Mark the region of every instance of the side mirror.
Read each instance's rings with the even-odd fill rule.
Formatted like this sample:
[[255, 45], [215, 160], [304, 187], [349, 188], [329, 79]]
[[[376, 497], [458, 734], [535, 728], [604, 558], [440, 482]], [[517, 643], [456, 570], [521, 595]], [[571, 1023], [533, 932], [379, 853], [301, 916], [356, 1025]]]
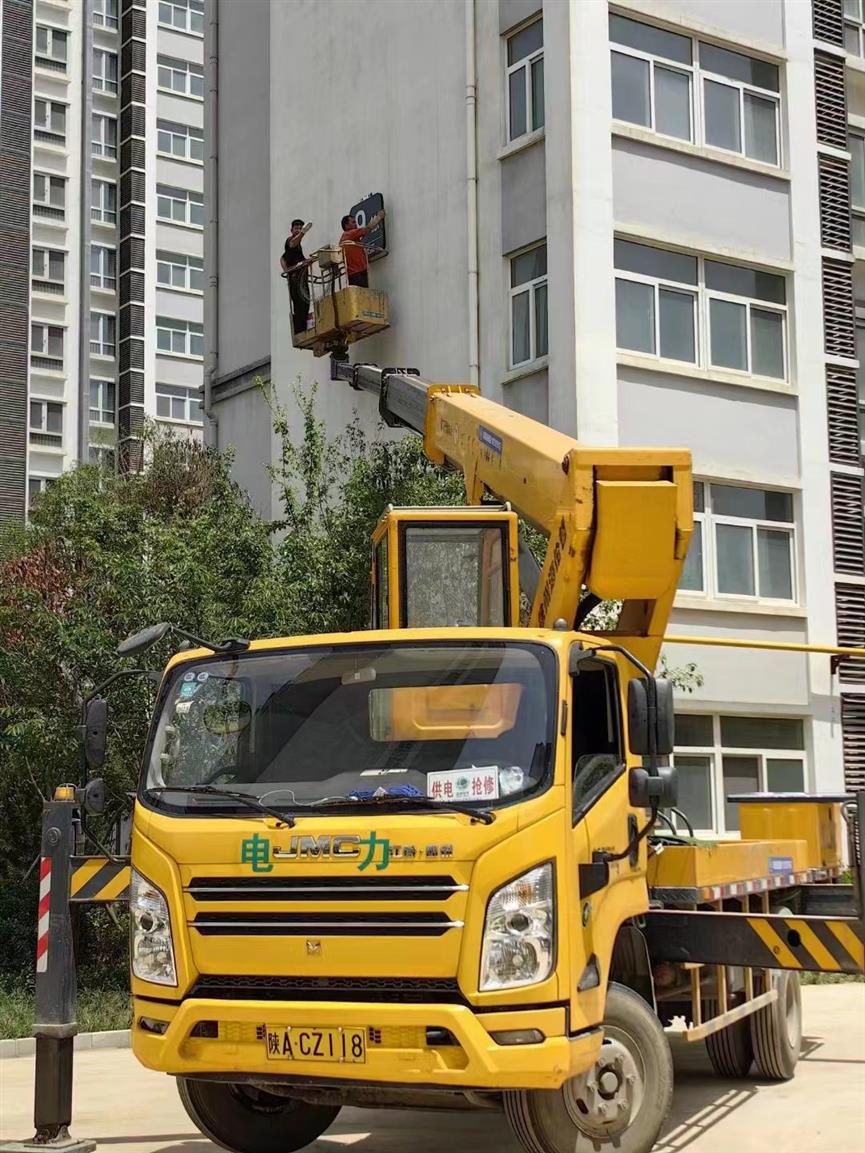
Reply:
[[89, 701], [87, 705], [83, 729], [83, 745], [86, 762], [91, 769], [101, 767], [105, 762], [108, 711], [108, 704], [104, 698], [96, 697]]
[[118, 655], [123, 656], [133, 655], [143, 651], [155, 644], [165, 636], [172, 626], [168, 623], [163, 622], [146, 628], [126, 638], [117, 648]]
[[[650, 704], [650, 697], [647, 679], [634, 678], [628, 684], [628, 712], [629, 748], [634, 755], [645, 756], [653, 752], [658, 756], [667, 756], [674, 750], [674, 724], [673, 687], [670, 681], [662, 678], [654, 678], [655, 694], [654, 708]], [[652, 747], [654, 735], [654, 750]]]
[[638, 808], [668, 808], [676, 806], [678, 799], [678, 788], [677, 771], [674, 766], [660, 766], [657, 771], [657, 775], [653, 775], [643, 768], [634, 768], [629, 773], [629, 801], [632, 806]]

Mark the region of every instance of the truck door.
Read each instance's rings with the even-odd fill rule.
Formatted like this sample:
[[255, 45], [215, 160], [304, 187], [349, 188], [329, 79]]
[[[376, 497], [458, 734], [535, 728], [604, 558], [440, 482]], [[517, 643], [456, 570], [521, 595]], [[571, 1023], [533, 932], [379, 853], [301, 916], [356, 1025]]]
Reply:
[[603, 1017], [605, 994], [616, 935], [622, 922], [646, 909], [645, 844], [641, 845], [635, 859], [606, 860], [625, 852], [638, 819], [642, 825], [645, 816], [630, 808], [619, 668], [611, 659], [585, 660], [571, 682], [571, 803], [578, 914], [572, 918], [571, 954], [575, 969], [570, 975], [572, 1029], [599, 1022]]

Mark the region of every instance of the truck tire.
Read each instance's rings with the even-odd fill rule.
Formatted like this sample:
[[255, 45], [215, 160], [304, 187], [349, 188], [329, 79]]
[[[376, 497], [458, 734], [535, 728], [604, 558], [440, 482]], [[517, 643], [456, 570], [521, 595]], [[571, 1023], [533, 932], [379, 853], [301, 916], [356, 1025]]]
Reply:
[[668, 1041], [655, 1013], [641, 996], [624, 986], [611, 982], [608, 987], [604, 1025], [605, 1039], [598, 1062], [585, 1073], [568, 1081], [558, 1090], [520, 1090], [504, 1092], [504, 1110], [513, 1131], [527, 1153], [647, 1153], [652, 1149], [671, 1104], [673, 1088], [673, 1064]]
[[779, 970], [772, 973], [772, 986], [778, 990], [778, 999], [750, 1017], [754, 1055], [757, 1071], [761, 1076], [774, 1081], [790, 1080], [794, 1075], [800, 1052], [802, 1037], [802, 1018], [801, 993], [798, 972]]
[[311, 1143], [330, 1126], [340, 1111], [339, 1107], [311, 1105], [292, 1098], [269, 1093], [252, 1084], [220, 1082], [177, 1077], [178, 1093], [186, 1111], [198, 1130], [217, 1145], [234, 1153], [292, 1153]]
[[751, 1018], [746, 1017], [731, 1024], [705, 1038], [705, 1044], [714, 1071], [718, 1076], [733, 1079], [742, 1079], [748, 1075], [754, 1060], [754, 1053], [751, 1035]]

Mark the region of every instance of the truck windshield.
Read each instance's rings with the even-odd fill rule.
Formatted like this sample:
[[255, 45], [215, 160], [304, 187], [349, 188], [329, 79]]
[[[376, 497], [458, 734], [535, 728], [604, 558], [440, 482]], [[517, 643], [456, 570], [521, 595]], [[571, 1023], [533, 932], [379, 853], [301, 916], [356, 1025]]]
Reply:
[[557, 707], [555, 655], [545, 645], [479, 641], [475, 642], [315, 647], [203, 660], [174, 669], [158, 718], [143, 782], [152, 802], [173, 811], [200, 812], [237, 808], [237, 802], [213, 793], [183, 793], [184, 787], [207, 784], [249, 794], [265, 804], [288, 811], [328, 806], [343, 799], [349, 804], [378, 796], [426, 798], [431, 802], [459, 802], [486, 808], [520, 799], [546, 785], [551, 769]]

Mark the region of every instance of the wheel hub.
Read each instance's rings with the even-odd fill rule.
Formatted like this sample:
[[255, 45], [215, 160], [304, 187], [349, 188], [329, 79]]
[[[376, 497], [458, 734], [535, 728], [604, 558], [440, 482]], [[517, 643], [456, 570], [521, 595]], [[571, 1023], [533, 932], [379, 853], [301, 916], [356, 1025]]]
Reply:
[[587, 1135], [610, 1138], [621, 1134], [632, 1122], [641, 1106], [645, 1089], [645, 1078], [639, 1056], [630, 1038], [624, 1034], [608, 1029], [599, 1059], [591, 1069], [565, 1083], [563, 1090], [565, 1105], [574, 1124]]

